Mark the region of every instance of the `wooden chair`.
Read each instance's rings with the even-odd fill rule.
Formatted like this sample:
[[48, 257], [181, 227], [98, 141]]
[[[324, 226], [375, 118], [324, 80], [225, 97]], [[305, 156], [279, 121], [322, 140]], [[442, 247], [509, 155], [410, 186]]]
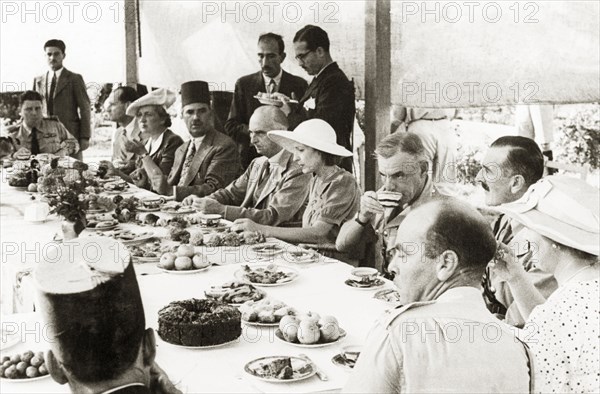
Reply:
[[580, 176], [583, 181], [587, 180], [588, 173], [590, 168], [589, 163], [582, 166], [574, 164], [570, 164], [562, 163], [554, 161], [545, 161], [545, 167], [551, 169], [559, 170], [576, 173]]

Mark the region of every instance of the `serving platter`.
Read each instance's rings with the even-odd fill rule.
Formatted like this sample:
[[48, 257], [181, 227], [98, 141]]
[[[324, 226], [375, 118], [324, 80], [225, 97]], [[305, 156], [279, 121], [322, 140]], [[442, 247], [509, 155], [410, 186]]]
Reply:
[[0, 380], [5, 382], [18, 383], [27, 383], [40, 380], [45, 379], [51, 376], [48, 372], [47, 374], [39, 376], [32, 378], [27, 378], [11, 379], [3, 377], [0, 377]]
[[161, 271], [169, 274], [180, 275], [194, 274], [200, 272], [207, 270], [210, 266], [204, 267], [204, 268], [188, 270], [168, 270], [164, 268], [157, 266], [157, 268]]
[[282, 330], [278, 329], [274, 332], [277, 339], [283, 342], [297, 347], [308, 348], [318, 348], [328, 346], [339, 343], [345, 338], [347, 334], [344, 329], [340, 328], [340, 336], [335, 341], [327, 342], [322, 342], [320, 341], [316, 343], [312, 344], [307, 344], [291, 342], [287, 341], [283, 336]]
[[197, 350], [210, 349], [222, 347], [232, 344], [239, 341], [240, 339], [239, 337], [237, 338], [227, 342], [215, 345], [201, 346], [191, 346], [176, 344], [169, 342], [168, 342], [161, 338], [160, 337], [161, 341], [171, 346], [177, 347], [180, 348]]

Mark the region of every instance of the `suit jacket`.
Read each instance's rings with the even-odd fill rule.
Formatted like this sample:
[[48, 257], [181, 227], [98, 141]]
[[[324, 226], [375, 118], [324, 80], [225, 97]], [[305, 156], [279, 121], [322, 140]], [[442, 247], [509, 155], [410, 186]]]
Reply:
[[[238, 149], [240, 153], [243, 167], [246, 168], [252, 160], [258, 156], [255, 151], [250, 149], [250, 143], [247, 129], [250, 117], [257, 108], [262, 105], [254, 96], [259, 92], [266, 92], [264, 78], [261, 71], [242, 77], [236, 81], [235, 90], [228, 118], [224, 126], [226, 134], [232, 138], [238, 145]], [[303, 97], [307, 87], [307, 82], [302, 78], [283, 71], [278, 91], [290, 97], [293, 91], [297, 97]]]
[[[355, 104], [354, 85], [339, 67], [335, 61], [326, 67], [311, 83], [303, 96], [300, 100], [297, 109], [289, 114], [290, 130], [294, 129], [297, 125], [306, 120], [316, 118], [322, 119], [328, 122], [336, 132], [338, 144], [345, 147], [352, 152], [352, 135], [355, 113]], [[341, 167], [351, 171], [352, 158], [342, 160]]]
[[284, 150], [279, 157], [277, 166], [272, 165], [269, 182], [260, 183], [261, 175], [267, 158], [263, 156], [253, 160], [245, 173], [225, 188], [217, 191], [208, 197], [226, 205], [224, 218], [231, 221], [241, 218], [248, 218], [260, 224], [276, 226], [286, 222], [297, 222], [301, 221], [312, 175], [303, 173], [301, 169], [293, 159], [293, 155]]
[[[91, 138], [91, 122], [90, 101], [86, 91], [86, 87], [82, 76], [63, 68], [61, 75], [57, 82], [54, 97], [54, 113], [70, 132], [78, 141]], [[46, 91], [48, 84], [47, 82], [48, 72], [34, 79], [34, 90], [38, 92], [42, 95], [45, 112], [49, 114], [46, 99], [47, 92]]]
[[240, 174], [241, 168], [236, 146], [232, 139], [220, 133], [212, 128], [205, 136], [195, 154], [183, 185], [179, 186], [180, 178], [188, 149], [191, 141], [186, 142], [177, 149], [174, 162], [165, 184], [161, 185], [159, 192], [163, 194], [168, 194], [168, 186], [175, 186], [175, 197], [178, 202], [192, 194], [202, 197], [208, 195], [230, 183]]
[[[157, 151], [150, 155], [155, 164], [159, 166], [163, 174], [165, 175], [170, 173], [175, 161], [176, 152], [180, 146], [184, 143], [181, 137], [168, 129], [164, 133], [162, 143]], [[139, 159], [139, 167], [141, 167], [141, 159]]]

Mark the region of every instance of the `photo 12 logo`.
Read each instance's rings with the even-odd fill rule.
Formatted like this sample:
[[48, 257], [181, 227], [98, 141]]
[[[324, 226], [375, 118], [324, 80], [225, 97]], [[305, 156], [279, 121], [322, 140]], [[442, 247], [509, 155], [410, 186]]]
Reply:
[[468, 21], [469, 23], [473, 23], [481, 21], [489, 23], [497, 23], [503, 20], [509, 20], [515, 23], [539, 23], [537, 18], [540, 8], [538, 2], [499, 2], [487, 1], [483, 2], [477, 1], [454, 2], [424, 1], [419, 2], [403, 1], [401, 7], [401, 19], [402, 23], [406, 23], [418, 21], [422, 23], [431, 22], [439, 23], [443, 22], [448, 23], [456, 23]]

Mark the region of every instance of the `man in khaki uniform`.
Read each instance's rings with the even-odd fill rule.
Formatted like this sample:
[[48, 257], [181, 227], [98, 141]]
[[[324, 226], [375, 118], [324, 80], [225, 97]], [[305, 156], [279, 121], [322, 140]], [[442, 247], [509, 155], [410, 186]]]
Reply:
[[530, 392], [531, 386], [530, 366], [532, 361], [526, 347], [517, 338], [512, 330], [488, 311], [480, 292], [480, 279], [488, 262], [496, 254], [496, 241], [488, 224], [478, 212], [462, 202], [451, 198], [427, 203], [409, 213], [399, 227], [390, 268], [403, 306], [385, 312], [372, 329], [343, 392], [378, 393], [481, 393]]
[[71, 155], [79, 151], [79, 145], [76, 139], [72, 136], [61, 122], [55, 118], [42, 118], [42, 98], [40, 94], [34, 91], [26, 91], [21, 95], [20, 100], [22, 121], [18, 124], [10, 128], [9, 132], [17, 151], [16, 156], [20, 151], [29, 150], [31, 154], [48, 153], [60, 156], [64, 156]]

